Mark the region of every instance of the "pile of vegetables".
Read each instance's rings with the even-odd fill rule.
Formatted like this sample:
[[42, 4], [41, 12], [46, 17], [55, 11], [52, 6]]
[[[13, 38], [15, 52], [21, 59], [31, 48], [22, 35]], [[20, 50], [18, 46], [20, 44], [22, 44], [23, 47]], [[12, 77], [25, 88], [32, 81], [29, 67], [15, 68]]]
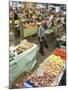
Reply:
[[30, 28], [32, 28], [36, 26], [35, 24], [31, 23], [29, 24], [23, 24], [23, 27]]
[[55, 80], [55, 76], [51, 74], [49, 74], [45, 72], [44, 72], [43, 76], [38, 76], [35, 74], [31, 74], [33, 75], [29, 76], [27, 80], [28, 80], [36, 87], [43, 87], [48, 86]]
[[62, 49], [56, 48], [54, 52], [53, 53], [54, 55], [59, 56], [61, 56], [59, 57], [63, 60], [66, 60], [66, 54], [64, 50]]
[[61, 66], [54, 61], [51, 61], [51, 62], [45, 65], [46, 64], [41, 64], [40, 66], [44, 71], [49, 73], [55, 76], [55, 77], [58, 76], [62, 68]]
[[24, 42], [26, 43], [22, 43], [21, 45], [16, 46], [16, 50], [17, 54], [21, 54], [22, 53], [33, 46], [33, 44], [28, 42]]
[[20, 54], [22, 53], [27, 49], [20, 46], [19, 45], [16, 49], [17, 54]]
[[64, 61], [59, 57], [61, 56], [51, 55], [48, 57], [48, 59], [50, 62], [54, 61], [62, 67], [64, 67]]

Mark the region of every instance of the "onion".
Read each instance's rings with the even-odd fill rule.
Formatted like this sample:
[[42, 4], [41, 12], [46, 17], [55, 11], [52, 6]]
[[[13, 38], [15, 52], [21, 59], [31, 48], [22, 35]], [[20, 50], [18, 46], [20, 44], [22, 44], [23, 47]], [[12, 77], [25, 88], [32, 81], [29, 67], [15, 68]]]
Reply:
[[19, 87], [19, 83], [16, 83], [16, 87]]
[[35, 86], [38, 86], [38, 82], [37, 83], [36, 81]]

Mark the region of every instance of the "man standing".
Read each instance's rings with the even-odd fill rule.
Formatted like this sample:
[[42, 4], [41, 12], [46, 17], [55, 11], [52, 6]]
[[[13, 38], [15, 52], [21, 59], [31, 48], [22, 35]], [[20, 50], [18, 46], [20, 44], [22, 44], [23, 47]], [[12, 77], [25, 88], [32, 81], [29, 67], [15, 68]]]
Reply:
[[46, 49], [47, 47], [48, 49], [48, 45], [47, 42], [45, 38], [45, 30], [47, 27], [45, 20], [42, 20], [41, 24], [38, 29], [38, 37], [40, 45], [40, 52], [44, 57], [44, 45]]

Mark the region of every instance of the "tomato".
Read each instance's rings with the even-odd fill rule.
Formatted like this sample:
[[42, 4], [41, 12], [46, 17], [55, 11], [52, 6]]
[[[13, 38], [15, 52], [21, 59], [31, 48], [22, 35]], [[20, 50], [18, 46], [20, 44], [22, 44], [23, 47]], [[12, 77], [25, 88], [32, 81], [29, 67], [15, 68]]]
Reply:
[[62, 57], [60, 58], [64, 60], [66, 59], [66, 54], [63, 49], [60, 49], [56, 48], [53, 53], [54, 55]]

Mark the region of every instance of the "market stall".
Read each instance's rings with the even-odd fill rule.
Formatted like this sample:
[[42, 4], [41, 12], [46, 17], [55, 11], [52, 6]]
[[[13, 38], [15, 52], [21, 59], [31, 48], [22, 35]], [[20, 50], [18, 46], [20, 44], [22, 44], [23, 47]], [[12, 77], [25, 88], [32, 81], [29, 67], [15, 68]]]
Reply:
[[[9, 74], [10, 74], [9, 76], [10, 76], [10, 81], [12, 83], [13, 80], [15, 80], [18, 76], [21, 75], [23, 72], [29, 72], [35, 65], [37, 61], [38, 46], [34, 44], [27, 42], [21, 43], [21, 44], [15, 47], [10, 47], [10, 54], [9, 54], [10, 56], [9, 56], [10, 58], [9, 59], [10, 59], [9, 67], [10, 66], [10, 73]], [[15, 50], [16, 50], [16, 51]], [[15, 51], [15, 52], [14, 52]], [[12, 53], [13, 52], [13, 53]]]
[[[37, 87], [52, 86], [59, 85], [59, 83], [61, 79], [63, 74], [66, 67], [65, 65], [66, 61], [65, 63], [66, 57], [66, 55], [64, 50], [62, 49], [58, 49], [58, 48], [54, 50], [53, 54], [48, 57], [48, 58], [44, 60], [44, 62], [40, 64], [38, 69], [36, 70], [35, 71], [35, 72], [30, 75], [32, 76], [29, 76], [26, 80], [28, 81], [25, 81], [23, 87]], [[58, 50], [58, 54], [57, 52]]]
[[23, 25], [24, 27], [23, 31], [24, 33], [24, 37], [32, 36], [33, 35], [37, 34], [37, 25], [33, 24], [27, 24]]

